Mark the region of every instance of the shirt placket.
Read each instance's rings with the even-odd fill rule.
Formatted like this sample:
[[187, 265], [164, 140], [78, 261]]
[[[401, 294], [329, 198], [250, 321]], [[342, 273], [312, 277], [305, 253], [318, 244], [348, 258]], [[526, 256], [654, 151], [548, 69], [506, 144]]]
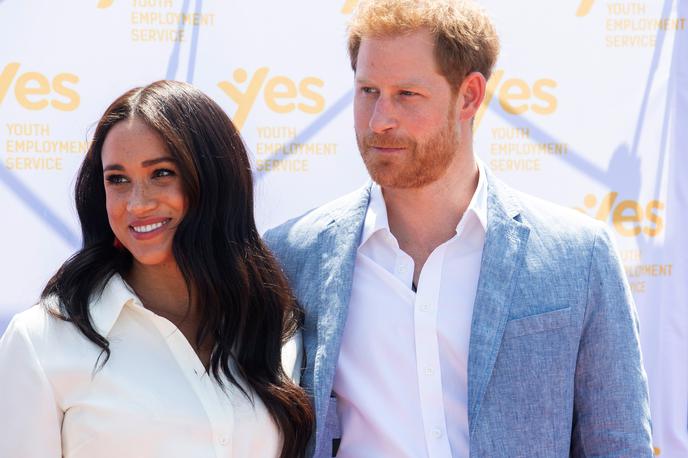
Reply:
[[[156, 315], [141, 306], [138, 312], [147, 314], [163, 337], [176, 361], [200, 402], [209, 420], [213, 439], [213, 447], [217, 458], [232, 456], [232, 435], [234, 427], [234, 413], [231, 403], [227, 401], [227, 395], [206, 371], [202, 363], [186, 338], [177, 327], [167, 320]], [[231, 389], [226, 381], [226, 390]]]
[[447, 434], [442, 389], [440, 360], [437, 327], [438, 304], [442, 266], [446, 249], [446, 245], [442, 245], [431, 253], [421, 271], [414, 307], [414, 322], [417, 374], [420, 400], [428, 457], [445, 457], [452, 456]]

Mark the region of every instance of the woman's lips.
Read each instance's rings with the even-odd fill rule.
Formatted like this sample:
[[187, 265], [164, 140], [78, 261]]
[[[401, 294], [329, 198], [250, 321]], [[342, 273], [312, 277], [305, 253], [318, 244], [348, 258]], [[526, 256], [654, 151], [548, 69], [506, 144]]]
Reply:
[[161, 232], [165, 230], [166, 226], [171, 220], [171, 218], [154, 218], [135, 222], [129, 225], [129, 231], [134, 238], [138, 240], [144, 240], [152, 238], [159, 234]]

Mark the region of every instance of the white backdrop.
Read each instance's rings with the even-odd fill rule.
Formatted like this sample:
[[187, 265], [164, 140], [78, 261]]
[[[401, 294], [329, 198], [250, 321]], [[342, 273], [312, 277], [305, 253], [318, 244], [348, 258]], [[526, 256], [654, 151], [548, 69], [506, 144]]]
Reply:
[[[167, 77], [192, 82], [220, 103], [238, 125], [255, 159], [258, 225], [263, 230], [359, 186], [367, 178], [355, 145], [351, 108], [352, 76], [346, 55], [345, 22], [357, 0], [318, 0], [231, 2], [215, 0], [0, 0], [0, 207], [5, 215], [0, 230], [0, 331], [12, 314], [33, 304], [46, 281], [81, 242], [72, 199], [74, 177], [94, 125], [108, 104], [126, 89]], [[482, 0], [496, 21], [504, 47], [477, 123], [476, 152], [499, 177], [522, 190], [580, 210], [611, 225], [624, 262], [640, 315], [642, 347], [650, 382], [656, 454], [665, 457], [688, 457], [688, 234], [688, 164], [685, 160], [688, 147], [688, 0], [564, 0], [528, 0], [517, 2]]]

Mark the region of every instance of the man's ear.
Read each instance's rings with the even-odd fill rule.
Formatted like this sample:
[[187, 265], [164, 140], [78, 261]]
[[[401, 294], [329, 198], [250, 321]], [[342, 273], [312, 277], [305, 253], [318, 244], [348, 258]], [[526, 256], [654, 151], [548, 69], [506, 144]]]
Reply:
[[460, 86], [456, 103], [457, 103], [456, 109], [457, 119], [460, 122], [465, 122], [470, 120], [476, 115], [485, 97], [486, 85], [486, 79], [480, 72], [472, 72], [465, 77]]

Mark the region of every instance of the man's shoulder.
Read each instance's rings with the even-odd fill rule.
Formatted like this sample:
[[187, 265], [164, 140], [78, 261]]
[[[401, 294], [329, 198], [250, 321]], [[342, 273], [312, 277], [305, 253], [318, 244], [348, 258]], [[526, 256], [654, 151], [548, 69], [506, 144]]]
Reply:
[[285, 250], [306, 249], [318, 240], [319, 234], [325, 230], [336, 220], [350, 216], [353, 212], [360, 211], [367, 203], [369, 199], [370, 186], [366, 185], [354, 191], [287, 221], [265, 232], [264, 239], [272, 250], [278, 252]]
[[509, 187], [503, 183], [499, 183], [500, 195], [505, 196], [512, 201], [509, 203], [519, 210], [517, 219], [529, 228], [531, 238], [536, 238], [550, 245], [557, 245], [562, 248], [585, 245], [591, 245], [601, 236], [606, 238], [608, 234], [605, 224], [579, 211]]
[[532, 226], [555, 233], [570, 234], [596, 232], [605, 227], [603, 223], [576, 209], [567, 207], [538, 197], [520, 192], [518, 192], [520, 200], [523, 206], [523, 212], [524, 216]]

